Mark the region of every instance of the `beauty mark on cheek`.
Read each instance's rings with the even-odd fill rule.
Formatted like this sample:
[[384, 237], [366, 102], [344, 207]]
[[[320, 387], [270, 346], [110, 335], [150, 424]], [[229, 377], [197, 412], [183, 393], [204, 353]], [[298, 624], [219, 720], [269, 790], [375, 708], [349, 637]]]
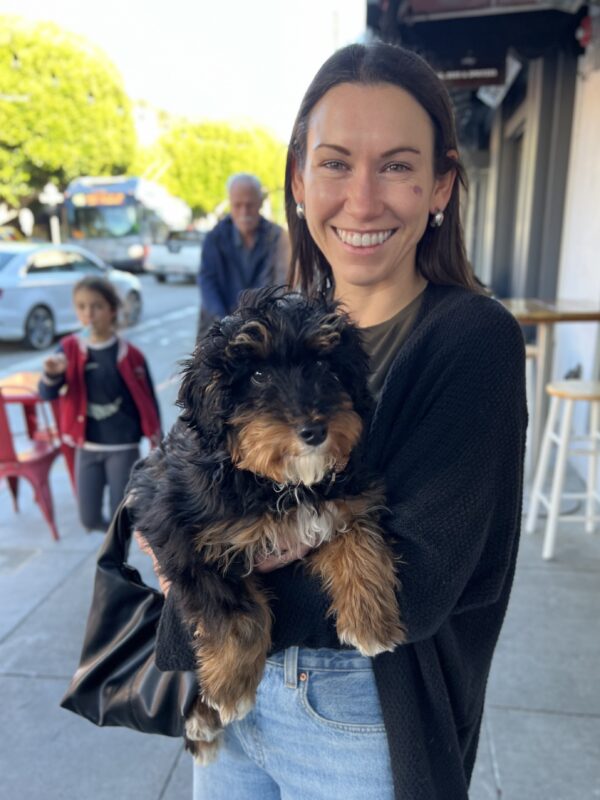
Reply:
[[416, 185], [412, 187], [413, 193], [418, 196], [420, 196], [423, 194], [423, 190], [420, 186]]

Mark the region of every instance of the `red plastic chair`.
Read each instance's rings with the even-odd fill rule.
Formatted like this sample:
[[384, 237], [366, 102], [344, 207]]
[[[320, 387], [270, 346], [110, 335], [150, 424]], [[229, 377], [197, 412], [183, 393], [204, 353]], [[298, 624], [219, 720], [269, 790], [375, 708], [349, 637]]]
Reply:
[[[29, 481], [33, 488], [36, 501], [39, 505], [56, 541], [60, 538], [55, 522], [52, 497], [49, 482], [49, 471], [57, 456], [61, 454], [61, 445], [54, 428], [50, 425], [43, 401], [33, 392], [21, 388], [18, 402], [14, 396], [4, 396], [2, 387], [0, 387], [0, 478], [6, 478], [13, 500], [14, 509], [18, 512], [18, 479], [23, 478]], [[29, 419], [27, 429], [33, 422], [32, 412], [40, 408], [40, 420], [36, 414], [35, 437], [28, 440], [29, 449], [17, 452], [9, 423], [9, 419], [6, 407], [10, 403], [20, 402], [28, 411]]]
[[[52, 441], [56, 438], [60, 439], [59, 424], [59, 400], [48, 401], [51, 407], [55, 423], [55, 427], [50, 427], [44, 426], [40, 428], [36, 406], [28, 404], [23, 406], [25, 421], [30, 439], [43, 441], [48, 439], [49, 436]], [[77, 497], [77, 493], [75, 471], [75, 448], [61, 441], [60, 445], [62, 454], [64, 456], [71, 484], [75, 497]]]

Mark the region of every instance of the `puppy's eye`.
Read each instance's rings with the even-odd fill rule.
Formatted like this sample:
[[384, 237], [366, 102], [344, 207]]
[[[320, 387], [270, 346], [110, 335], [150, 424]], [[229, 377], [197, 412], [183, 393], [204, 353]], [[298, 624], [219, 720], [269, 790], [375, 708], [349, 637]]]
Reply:
[[270, 375], [266, 372], [261, 370], [257, 370], [252, 374], [251, 379], [252, 383], [259, 386], [267, 384], [270, 380]]

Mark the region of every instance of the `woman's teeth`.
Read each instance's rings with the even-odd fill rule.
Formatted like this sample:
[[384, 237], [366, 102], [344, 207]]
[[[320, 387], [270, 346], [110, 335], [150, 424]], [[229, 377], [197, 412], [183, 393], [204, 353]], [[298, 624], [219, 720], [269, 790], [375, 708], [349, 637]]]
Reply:
[[337, 234], [341, 241], [355, 247], [370, 247], [382, 244], [392, 235], [393, 230], [380, 231], [369, 233], [363, 233], [343, 230], [335, 228]]

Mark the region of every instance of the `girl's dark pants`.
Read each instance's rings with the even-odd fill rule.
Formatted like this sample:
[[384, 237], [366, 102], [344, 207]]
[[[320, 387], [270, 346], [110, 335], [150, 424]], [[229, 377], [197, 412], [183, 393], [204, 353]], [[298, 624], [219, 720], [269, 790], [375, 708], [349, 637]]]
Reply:
[[139, 447], [110, 451], [95, 451], [78, 448], [76, 455], [76, 476], [79, 514], [82, 525], [88, 530], [106, 530], [109, 524], [102, 512], [104, 489], [108, 485], [110, 518], [112, 517], [123, 497], [132, 466], [139, 458]]

